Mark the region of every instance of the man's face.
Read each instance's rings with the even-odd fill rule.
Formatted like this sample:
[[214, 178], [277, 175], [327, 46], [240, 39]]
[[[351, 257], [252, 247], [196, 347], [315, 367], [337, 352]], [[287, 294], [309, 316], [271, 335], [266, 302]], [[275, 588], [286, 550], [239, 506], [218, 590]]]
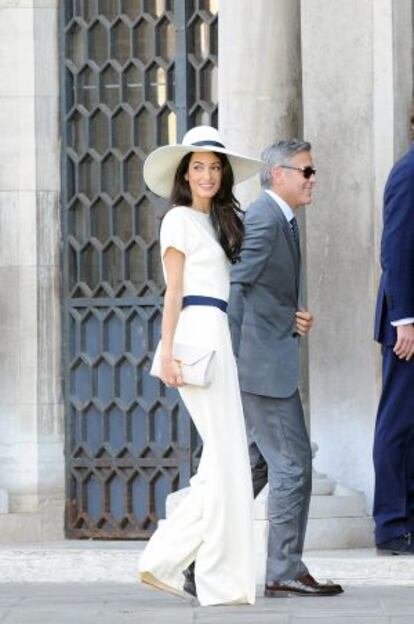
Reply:
[[273, 170], [272, 187], [275, 192], [287, 202], [293, 210], [301, 206], [309, 204], [312, 199], [312, 191], [316, 180], [314, 174], [307, 178], [305, 178], [301, 169], [308, 167], [314, 167], [310, 151], [303, 151], [294, 155], [287, 164], [290, 168], [286, 168], [282, 166], [275, 166]]

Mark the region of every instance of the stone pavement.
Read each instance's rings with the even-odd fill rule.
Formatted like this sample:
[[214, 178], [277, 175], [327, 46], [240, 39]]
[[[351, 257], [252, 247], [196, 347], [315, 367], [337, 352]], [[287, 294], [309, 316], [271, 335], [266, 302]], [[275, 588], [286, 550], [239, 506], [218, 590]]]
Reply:
[[138, 584], [102, 583], [73, 584], [61, 583], [9, 583], [0, 585], [0, 624], [7, 624], [414, 624], [414, 591], [412, 587], [393, 586], [347, 587], [344, 595], [328, 598], [291, 598], [267, 599], [260, 597], [255, 606], [213, 607], [200, 608], [196, 600], [179, 598]]
[[[139, 559], [146, 542], [124, 541], [65, 540], [60, 542], [54, 542], [30, 544], [0, 544], [0, 583], [95, 583], [136, 583]], [[308, 551], [304, 552], [304, 559], [312, 574], [320, 580], [332, 579], [343, 584], [352, 586], [363, 585], [411, 585], [414, 593], [414, 557], [406, 557], [378, 556], [375, 549], [354, 549], [356, 550]], [[257, 563], [259, 572], [264, 568], [265, 554], [258, 553]], [[258, 586], [263, 583], [258, 573]]]

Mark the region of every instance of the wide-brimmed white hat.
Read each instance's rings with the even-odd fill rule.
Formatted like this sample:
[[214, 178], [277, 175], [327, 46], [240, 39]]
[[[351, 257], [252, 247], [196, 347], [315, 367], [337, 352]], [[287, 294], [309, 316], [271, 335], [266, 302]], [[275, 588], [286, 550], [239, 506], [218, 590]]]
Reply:
[[145, 182], [151, 191], [162, 197], [169, 197], [172, 190], [175, 174], [178, 166], [183, 157], [190, 152], [202, 152], [209, 151], [226, 154], [230, 162], [234, 176], [235, 184], [247, 179], [259, 172], [264, 163], [260, 160], [246, 157], [228, 150], [223, 143], [217, 130], [209, 126], [197, 126], [188, 131], [184, 136], [181, 144], [167, 145], [154, 150], [147, 158], [144, 163], [143, 174]]

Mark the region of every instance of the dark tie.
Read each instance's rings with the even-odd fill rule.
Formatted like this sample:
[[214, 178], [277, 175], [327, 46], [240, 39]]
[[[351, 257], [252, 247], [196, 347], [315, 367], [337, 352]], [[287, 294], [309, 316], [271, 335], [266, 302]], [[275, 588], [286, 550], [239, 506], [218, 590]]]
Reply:
[[297, 221], [295, 217], [293, 217], [290, 221], [289, 223], [291, 230], [293, 238], [296, 244], [299, 250], [300, 244], [299, 229]]

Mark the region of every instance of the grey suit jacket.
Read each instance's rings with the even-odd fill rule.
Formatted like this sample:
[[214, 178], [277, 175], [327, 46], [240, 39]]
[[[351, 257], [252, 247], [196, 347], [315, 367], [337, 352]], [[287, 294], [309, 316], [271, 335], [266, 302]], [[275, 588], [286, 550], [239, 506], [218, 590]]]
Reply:
[[283, 398], [291, 396], [297, 390], [299, 371], [299, 338], [296, 331], [295, 314], [297, 310], [300, 285], [300, 257], [288, 223], [281, 209], [268, 193], [264, 192], [250, 205], [245, 218], [245, 238], [242, 246], [241, 261], [232, 266], [231, 287], [228, 311], [234, 352], [238, 362], [240, 386], [243, 391], [265, 396]]

